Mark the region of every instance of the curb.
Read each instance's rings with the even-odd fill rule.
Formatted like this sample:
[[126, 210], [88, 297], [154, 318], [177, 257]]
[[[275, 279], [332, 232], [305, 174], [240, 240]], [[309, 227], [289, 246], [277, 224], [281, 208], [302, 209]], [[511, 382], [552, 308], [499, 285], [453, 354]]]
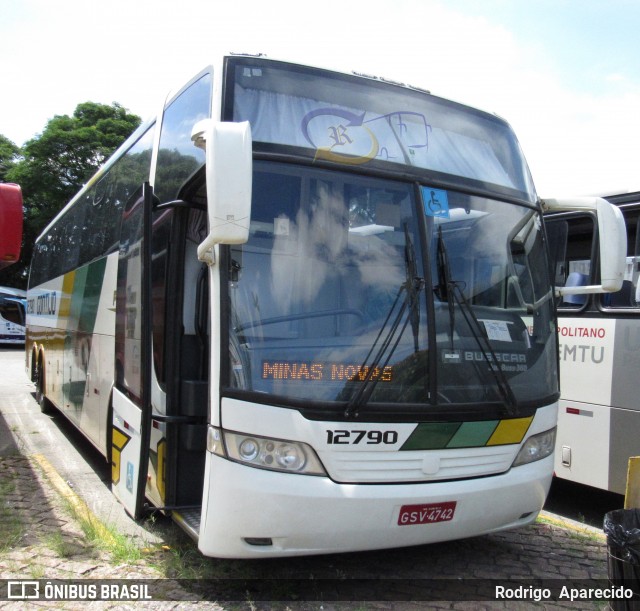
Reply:
[[606, 541], [606, 536], [602, 530], [592, 526], [585, 524], [545, 511], [541, 511], [537, 519], [541, 519], [550, 524], [556, 526], [584, 535], [591, 537], [595, 537], [600, 540]]
[[70, 506], [75, 518], [82, 522], [90, 524], [101, 539], [111, 545], [116, 544], [116, 539], [97, 516], [93, 513], [86, 503], [72, 490], [70, 482], [65, 482], [60, 475], [43, 454], [31, 454], [28, 458], [34, 459], [53, 487]]

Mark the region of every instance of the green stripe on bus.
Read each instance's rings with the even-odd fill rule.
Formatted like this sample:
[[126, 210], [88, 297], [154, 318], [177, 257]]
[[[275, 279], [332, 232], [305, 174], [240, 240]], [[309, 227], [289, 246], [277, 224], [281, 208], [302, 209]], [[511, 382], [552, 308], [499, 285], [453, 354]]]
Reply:
[[86, 276], [84, 284], [82, 303], [82, 307], [78, 322], [78, 331], [89, 333], [93, 333], [97, 316], [98, 309], [103, 283], [107, 260], [105, 256], [86, 266]]
[[480, 447], [484, 446], [491, 437], [499, 423], [498, 419], [489, 421], [475, 422], [463, 422], [457, 433], [447, 446], [449, 448], [457, 448]]
[[462, 424], [458, 422], [444, 422], [440, 423], [420, 423], [400, 449], [401, 451], [406, 450], [417, 450], [440, 449], [445, 448]]
[[533, 417], [516, 419], [464, 422], [420, 423], [399, 450], [404, 451], [483, 447], [489, 445], [503, 445], [520, 443], [524, 437], [533, 419]]
[[83, 297], [88, 269], [88, 266], [78, 268], [75, 272], [74, 282], [72, 291], [70, 308], [69, 313], [69, 322], [67, 328], [68, 331], [77, 331], [79, 328], [79, 323], [83, 306]]
[[97, 316], [101, 294], [103, 287], [107, 261], [106, 256], [90, 264], [64, 274], [58, 317], [58, 325], [70, 332], [93, 333]]

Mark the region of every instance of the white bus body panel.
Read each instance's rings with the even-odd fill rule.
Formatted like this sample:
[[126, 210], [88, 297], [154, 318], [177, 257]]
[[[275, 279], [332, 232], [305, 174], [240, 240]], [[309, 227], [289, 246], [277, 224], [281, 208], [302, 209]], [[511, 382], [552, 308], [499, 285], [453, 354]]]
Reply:
[[[509, 470], [496, 475], [457, 480], [420, 482], [389, 480], [385, 483], [339, 483], [328, 477], [291, 474], [253, 468], [207, 453], [203, 507], [198, 546], [204, 554], [217, 557], [250, 558], [333, 553], [407, 546], [468, 537], [519, 526], [532, 522], [544, 504], [552, 478], [553, 457]], [[329, 450], [321, 450], [327, 428], [358, 428], [358, 422], [332, 423], [305, 420], [297, 411], [223, 399], [222, 422], [225, 429], [303, 441], [312, 445], [330, 473], [344, 454], [343, 449], [332, 458]], [[419, 525], [398, 525], [401, 506], [456, 501], [455, 515], [451, 521]], [[557, 404], [539, 409], [526, 436], [554, 427], [557, 416]], [[384, 452], [391, 457], [429, 452], [396, 452], [388, 449], [380, 452], [380, 461], [385, 462]], [[272, 539], [272, 546], [258, 546], [247, 543], [246, 538]], [[388, 427], [398, 430], [417, 425], [377, 424], [377, 428]], [[519, 445], [508, 446], [513, 461]], [[492, 448], [480, 448], [490, 455]], [[373, 425], [362, 422], [361, 429]]]
[[137, 489], [140, 469], [141, 443], [141, 409], [114, 387], [113, 394], [112, 484], [112, 491], [122, 504], [130, 515], [136, 515]]
[[555, 456], [555, 472], [558, 477], [603, 489], [608, 489], [609, 479], [609, 464], [610, 408], [602, 405], [583, 403], [561, 399], [559, 404], [558, 427]]
[[561, 397], [559, 408], [555, 458], [555, 472], [558, 477], [604, 489], [608, 489], [609, 455], [609, 422], [615, 334], [615, 319], [570, 319], [558, 320], [559, 350], [561, 378]]
[[558, 477], [621, 494], [625, 494], [628, 460], [630, 456], [640, 455], [640, 402], [637, 395], [637, 381], [640, 370], [640, 321], [633, 318], [573, 318], [567, 317], [558, 320], [561, 394], [555, 456], [555, 472]]
[[[516, 468], [498, 476], [442, 483], [379, 485], [338, 484], [325, 477], [295, 475], [252, 469], [208, 453], [209, 464], [204, 476], [208, 489], [198, 547], [205, 555], [235, 558], [266, 557], [334, 553], [408, 546], [469, 537], [523, 525], [534, 521], [543, 505], [551, 482], [553, 458]], [[400, 508], [407, 504], [434, 503], [456, 501], [455, 517], [451, 521], [424, 525], [397, 525]], [[271, 538], [273, 546], [256, 546], [246, 543], [245, 538]]]

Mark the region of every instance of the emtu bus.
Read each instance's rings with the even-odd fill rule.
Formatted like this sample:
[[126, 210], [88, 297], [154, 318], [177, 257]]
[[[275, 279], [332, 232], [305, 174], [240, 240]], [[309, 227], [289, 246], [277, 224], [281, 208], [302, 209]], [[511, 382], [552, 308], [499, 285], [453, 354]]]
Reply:
[[[204, 554], [222, 557], [299, 555], [414, 545], [481, 534], [531, 523], [542, 506], [551, 480], [558, 398], [557, 349], [553, 295], [539, 202], [517, 141], [508, 124], [495, 116], [396, 83], [248, 56], [228, 56], [169, 97], [159, 118], [138, 130], [44, 231], [35, 244], [28, 297], [27, 362], [43, 409], [55, 405], [111, 460], [114, 492], [134, 518], [150, 508], [167, 512], [191, 534]], [[597, 210], [603, 236], [614, 242], [624, 239], [613, 208], [601, 201]], [[604, 257], [602, 291], [618, 287], [622, 276], [614, 257]]]
[[[624, 280], [620, 291], [603, 295], [567, 295], [558, 303], [561, 387], [555, 467], [556, 475], [560, 478], [621, 494], [625, 493], [629, 457], [640, 455], [640, 404], [638, 400], [638, 378], [640, 358], [640, 233], [637, 226], [640, 213], [640, 192], [606, 196], [607, 200], [619, 208], [625, 218], [628, 235], [628, 247]], [[555, 244], [556, 262], [556, 282], [559, 286], [595, 283], [597, 270], [594, 265], [599, 256], [596, 221], [588, 211], [550, 215], [546, 220], [550, 237]]]

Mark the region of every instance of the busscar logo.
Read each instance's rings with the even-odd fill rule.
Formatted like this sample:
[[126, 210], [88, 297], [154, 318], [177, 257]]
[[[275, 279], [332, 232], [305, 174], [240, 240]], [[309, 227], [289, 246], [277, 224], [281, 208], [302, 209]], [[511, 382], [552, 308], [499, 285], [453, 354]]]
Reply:
[[39, 581], [7, 581], [7, 598], [10, 600], [20, 600], [39, 599]]

